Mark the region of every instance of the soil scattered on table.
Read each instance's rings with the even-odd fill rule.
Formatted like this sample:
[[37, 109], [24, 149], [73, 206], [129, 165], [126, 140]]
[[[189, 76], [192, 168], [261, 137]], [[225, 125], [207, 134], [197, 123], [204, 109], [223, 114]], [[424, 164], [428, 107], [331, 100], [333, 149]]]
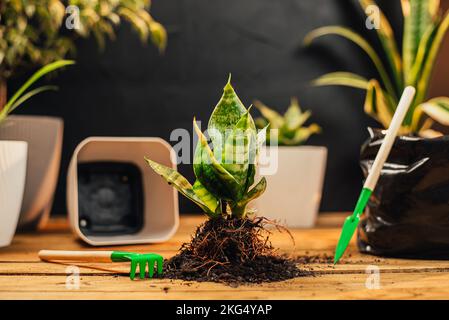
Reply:
[[304, 265], [311, 264], [333, 264], [333, 261], [334, 257], [330, 255], [326, 254], [319, 254], [317, 255], [309, 255], [299, 256], [295, 258], [294, 259], [295, 263]]
[[223, 283], [234, 286], [247, 283], [276, 282], [303, 276], [309, 276], [312, 272], [298, 269], [294, 260], [278, 255], [269, 240], [270, 233], [264, 226], [274, 223], [264, 218], [258, 217], [249, 219], [227, 219], [221, 218], [208, 220], [197, 229], [190, 242], [183, 244], [178, 254], [164, 263], [164, 278], [179, 279], [191, 281], [209, 281]]

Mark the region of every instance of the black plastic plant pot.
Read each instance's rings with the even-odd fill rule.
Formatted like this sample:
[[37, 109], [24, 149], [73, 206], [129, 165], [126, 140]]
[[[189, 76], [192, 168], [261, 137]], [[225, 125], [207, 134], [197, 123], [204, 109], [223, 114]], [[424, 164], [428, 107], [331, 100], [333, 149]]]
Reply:
[[[397, 138], [364, 214], [358, 229], [358, 247], [361, 252], [377, 255], [386, 256], [418, 258], [449, 258], [449, 136], [431, 139], [408, 136], [402, 136]], [[360, 163], [365, 176], [372, 164], [382, 142], [384, 135], [382, 131], [369, 129], [370, 137], [362, 147]]]

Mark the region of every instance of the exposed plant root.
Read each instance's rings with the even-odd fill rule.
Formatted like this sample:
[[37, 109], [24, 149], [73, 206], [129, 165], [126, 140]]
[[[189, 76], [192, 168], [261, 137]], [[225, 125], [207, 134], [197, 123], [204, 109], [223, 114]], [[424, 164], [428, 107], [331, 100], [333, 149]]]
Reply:
[[222, 218], [209, 220], [198, 227], [190, 242], [183, 244], [178, 254], [165, 263], [164, 277], [175, 279], [218, 282], [239, 284], [240, 283], [254, 283], [278, 281], [311, 274], [306, 271], [300, 271], [292, 260], [278, 255], [269, 240], [270, 232], [264, 228], [267, 224], [273, 225], [280, 231], [288, 230], [265, 218], [257, 217], [242, 219], [226, 219]]

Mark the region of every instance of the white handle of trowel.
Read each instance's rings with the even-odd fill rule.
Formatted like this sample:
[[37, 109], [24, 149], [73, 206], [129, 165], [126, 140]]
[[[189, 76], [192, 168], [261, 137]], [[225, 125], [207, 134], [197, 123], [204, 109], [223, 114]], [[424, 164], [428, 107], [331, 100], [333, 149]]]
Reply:
[[380, 175], [383, 166], [390, 152], [398, 132], [413, 100], [416, 91], [414, 87], [409, 86], [405, 88], [405, 89], [402, 95], [397, 108], [391, 122], [384, 139], [382, 144], [371, 168], [368, 176], [363, 187], [372, 190], [374, 190]]

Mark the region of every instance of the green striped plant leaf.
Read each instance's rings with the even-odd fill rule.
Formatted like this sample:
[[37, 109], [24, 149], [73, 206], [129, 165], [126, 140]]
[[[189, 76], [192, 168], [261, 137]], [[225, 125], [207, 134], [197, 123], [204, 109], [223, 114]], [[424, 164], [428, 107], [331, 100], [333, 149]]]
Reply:
[[256, 130], [251, 127], [252, 119], [248, 108], [248, 110], [240, 119], [235, 126], [233, 130], [226, 140], [222, 156], [222, 165], [236, 180], [242, 187], [246, 184], [249, 164], [255, 162], [256, 152]]
[[201, 189], [199, 184], [196, 184], [196, 188], [198, 195], [195, 191], [193, 186], [189, 183], [187, 179], [180, 174], [175, 170], [166, 166], [160, 164], [149, 159], [145, 157], [146, 161], [154, 171], [158, 174], [183, 195], [198, 205], [205, 212], [212, 217], [216, 216], [220, 213], [221, 207], [219, 206], [218, 199], [215, 203], [214, 197], [207, 193], [206, 193]]
[[315, 40], [323, 36], [330, 35], [337, 35], [347, 39], [358, 45], [370, 58], [375, 66], [378, 72], [387, 91], [392, 97], [397, 98], [397, 94], [388, 74], [381, 60], [378, 55], [369, 43], [358, 34], [351, 30], [345, 27], [339, 26], [326, 26], [314, 30], [307, 34], [304, 40], [305, 45], [309, 45]]
[[43, 87], [35, 89], [27, 94], [25, 93], [27, 89], [33, 85], [37, 81], [41, 78], [49, 73], [66, 66], [74, 64], [75, 62], [71, 60], [60, 60], [42, 67], [31, 76], [13, 95], [7, 102], [3, 109], [0, 112], [0, 121], [6, 119], [7, 115], [20, 105], [33, 96], [44, 91], [50, 90], [55, 87]]
[[350, 87], [367, 90], [368, 86], [368, 80], [361, 76], [348, 72], [332, 72], [334, 73], [329, 73], [322, 76], [313, 81], [312, 84], [316, 86], [330, 86], [337, 85]]
[[400, 91], [403, 86], [402, 65], [402, 60], [399, 51], [397, 47], [393, 30], [388, 20], [373, 0], [360, 0], [360, 3], [366, 14], [370, 6], [375, 6], [379, 9], [380, 17], [380, 28], [376, 29], [378, 37], [383, 48], [387, 58], [394, 77], [397, 91]]
[[365, 113], [366, 113], [375, 119], [385, 127], [383, 128], [388, 128], [394, 113], [394, 109], [389, 104], [377, 80], [373, 79], [369, 81], [369, 83], [365, 100], [364, 107]]
[[420, 42], [425, 33], [436, 18], [438, 13], [439, 1], [433, 0], [401, 0], [404, 19], [403, 53], [404, 73], [406, 84], [410, 82], [409, 76], [416, 58]]
[[258, 100], [256, 100], [255, 102], [254, 100], [254, 105], [260, 112], [264, 118], [268, 121], [270, 125], [270, 129], [280, 129], [284, 124], [284, 119], [281, 114], [265, 105], [265, 104]]
[[251, 201], [259, 197], [263, 194], [266, 189], [267, 184], [266, 179], [264, 176], [248, 193], [246, 193], [244, 197], [239, 201], [237, 203], [231, 204], [231, 208], [233, 212], [235, 212], [239, 213], [243, 218], [246, 213], [246, 207], [250, 201]]
[[194, 171], [197, 178], [208, 190], [214, 191], [216, 197], [231, 200], [241, 199], [240, 198], [243, 192], [243, 188], [235, 178], [229, 173], [215, 157], [214, 153], [210, 148], [208, 144], [207, 139], [198, 127], [195, 118], [193, 122], [195, 131], [199, 137], [194, 166]]
[[417, 85], [417, 95], [415, 99], [417, 104], [421, 103], [426, 97], [431, 77], [435, 64], [436, 59], [444, 38], [448, 31], [449, 27], [449, 12], [447, 12], [441, 22], [437, 26], [437, 30], [434, 38], [430, 47], [422, 68], [422, 72], [419, 78]]

